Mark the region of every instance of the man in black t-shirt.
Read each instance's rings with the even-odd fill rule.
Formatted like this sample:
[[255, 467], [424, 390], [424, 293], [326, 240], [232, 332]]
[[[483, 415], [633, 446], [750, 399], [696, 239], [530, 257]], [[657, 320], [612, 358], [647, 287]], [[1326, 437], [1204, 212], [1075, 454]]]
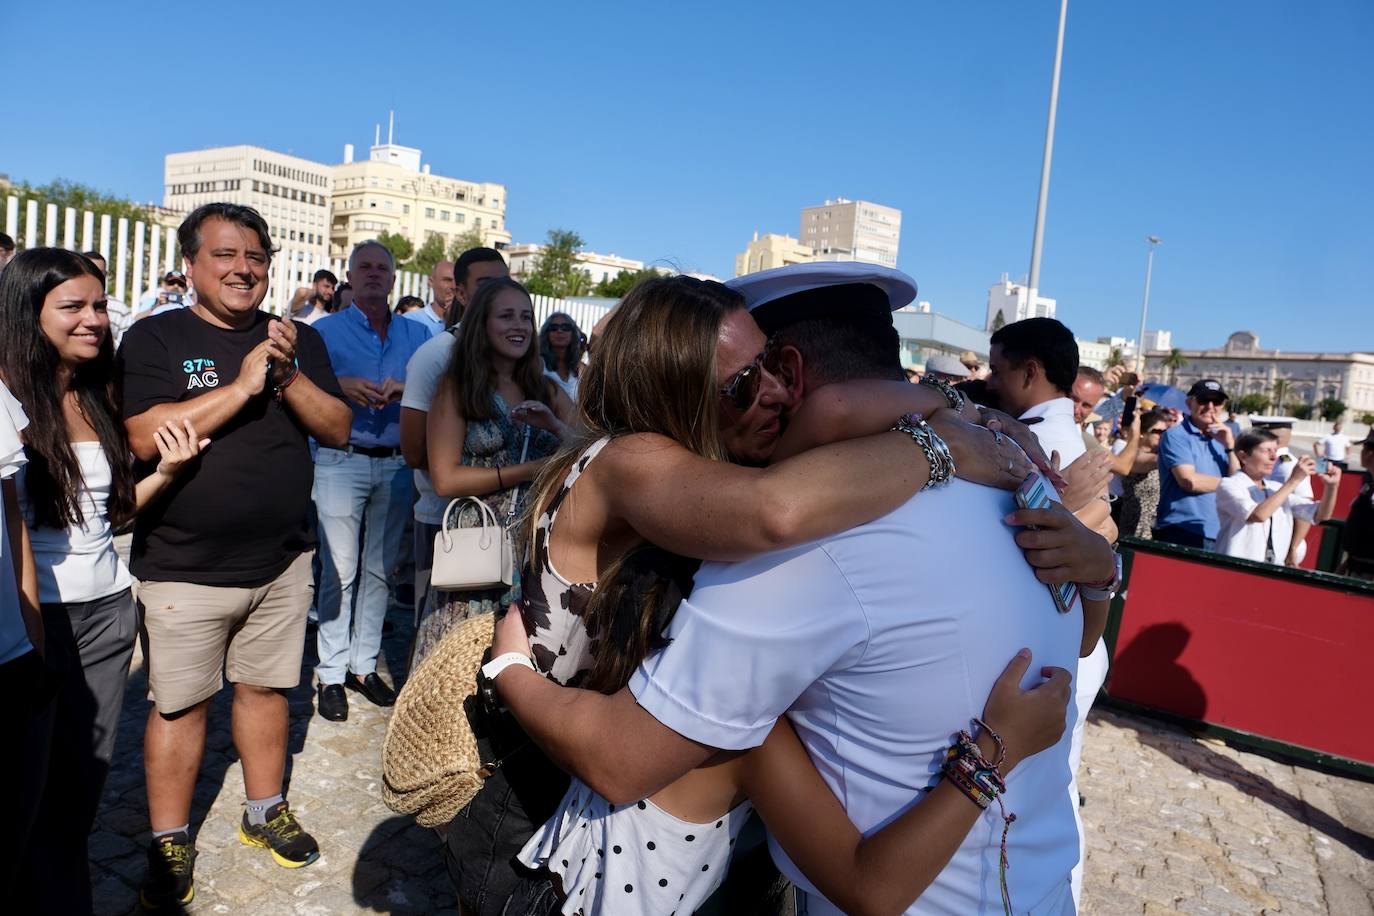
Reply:
[[232, 204], [208, 204], [191, 213], [179, 229], [179, 242], [196, 295], [196, 305], [142, 320], [128, 330], [119, 353], [126, 425], [132, 450], [142, 461], [157, 457], [153, 431], [164, 422], [185, 418], [212, 441], [195, 466], [137, 518], [131, 568], [138, 579], [150, 697], [153, 701], [145, 733], [145, 767], [153, 841], [141, 897], [148, 909], [176, 908], [192, 899], [195, 850], [189, 833], [190, 805], [205, 741], [208, 704], [226, 676], [234, 686], [233, 735], [242, 762], [247, 802], [238, 838], [246, 845], [267, 848], [280, 866], [297, 868], [318, 859], [318, 845], [299, 825], [282, 795], [288, 724], [285, 691], [299, 683], [306, 615], [312, 592], [310, 565], [313, 544], [306, 523], [312, 480], [309, 436], [329, 445], [347, 442], [351, 418], [320, 336], [312, 329], [258, 310], [267, 293], [272, 251], [268, 227], [256, 210]]

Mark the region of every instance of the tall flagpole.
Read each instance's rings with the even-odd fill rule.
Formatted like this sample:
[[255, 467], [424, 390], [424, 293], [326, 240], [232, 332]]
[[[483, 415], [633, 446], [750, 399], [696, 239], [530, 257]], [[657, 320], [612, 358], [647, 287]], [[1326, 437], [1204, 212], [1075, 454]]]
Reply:
[[1027, 295], [1027, 314], [1033, 316], [1038, 293], [1044, 226], [1050, 178], [1064, 38], [1067, 7], [1068, 0], [1061, 0], [1050, 98], [1034, 232]]

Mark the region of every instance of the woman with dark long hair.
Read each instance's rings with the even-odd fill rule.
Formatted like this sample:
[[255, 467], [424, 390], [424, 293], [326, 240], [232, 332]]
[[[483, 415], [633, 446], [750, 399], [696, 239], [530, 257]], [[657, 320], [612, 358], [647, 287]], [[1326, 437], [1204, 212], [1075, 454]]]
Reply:
[[[525, 287], [511, 279], [494, 279], [482, 285], [464, 311], [450, 362], [427, 415], [428, 468], [437, 495], [444, 497], [476, 496], [485, 500], [503, 525], [519, 515], [531, 482], [547, 458], [556, 451], [573, 417], [573, 403], [546, 375], [534, 338], [533, 306]], [[454, 624], [470, 616], [508, 607], [517, 584], [510, 589], [499, 588], [474, 591], [431, 591], [416, 637], [413, 664], [417, 664]], [[468, 503], [454, 523], [461, 527], [481, 524], [477, 508]]]
[[544, 364], [545, 374], [575, 403], [577, 399], [579, 378], [582, 367], [582, 359], [585, 348], [585, 338], [572, 317], [565, 313], [555, 312], [546, 319], [539, 333], [539, 351]]
[[109, 766], [138, 622], [131, 575], [113, 546], [113, 529], [157, 497], [208, 441], [200, 441], [189, 423], [154, 432], [162, 458], [153, 473], [138, 482], [116, 400], [114, 354], [105, 305], [105, 276], [93, 263], [79, 254], [55, 248], [34, 248], [19, 254], [0, 277], [0, 374], [31, 420], [23, 434], [27, 462], [20, 475], [19, 497], [32, 537], [49, 664], [63, 676], [56, 707], [51, 761], [34, 833], [25, 855], [25, 885], [43, 893], [45, 908], [66, 912], [91, 911], [86, 844]]

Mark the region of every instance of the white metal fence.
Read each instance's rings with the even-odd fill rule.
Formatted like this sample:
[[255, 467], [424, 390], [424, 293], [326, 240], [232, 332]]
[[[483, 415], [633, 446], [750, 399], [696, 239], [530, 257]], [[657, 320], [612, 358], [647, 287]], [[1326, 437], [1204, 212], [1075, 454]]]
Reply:
[[[44, 202], [36, 198], [22, 199], [12, 194], [6, 198], [4, 231], [25, 249], [40, 246], [61, 247], [75, 251], [100, 251], [108, 266], [107, 293], [136, 307], [147, 291], [156, 290], [165, 273], [182, 268], [174, 228], [109, 216]], [[296, 289], [309, 285], [316, 269], [329, 269], [342, 280], [346, 270], [343, 260], [326, 258], [315, 252], [284, 246], [274, 255], [269, 291], [263, 307], [278, 314], [284, 311]], [[409, 294], [428, 299], [428, 277], [404, 270], [397, 275], [392, 299]]]
[[534, 307], [536, 328], [542, 328], [543, 323], [551, 314], [560, 313], [570, 316], [584, 336], [590, 337], [594, 324], [609, 311], [614, 302], [609, 301], [602, 303], [590, 302], [579, 300], [566, 300], [536, 295], [531, 297]]

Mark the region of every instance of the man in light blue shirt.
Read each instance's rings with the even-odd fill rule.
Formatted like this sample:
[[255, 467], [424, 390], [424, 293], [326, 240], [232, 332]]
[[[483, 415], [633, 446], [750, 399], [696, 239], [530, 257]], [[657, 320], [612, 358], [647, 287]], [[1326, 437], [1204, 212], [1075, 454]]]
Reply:
[[455, 296], [456, 287], [454, 266], [452, 262], [445, 260], [437, 262], [430, 276], [430, 284], [433, 300], [428, 306], [406, 313], [405, 317], [424, 326], [431, 337], [446, 328], [446, 318]]
[[1159, 451], [1160, 500], [1153, 536], [1154, 540], [1207, 550], [1213, 550], [1220, 528], [1215, 493], [1222, 480], [1234, 474], [1240, 467], [1234, 453], [1234, 432], [1220, 421], [1220, 411], [1229, 399], [1218, 381], [1203, 378], [1190, 388], [1187, 399], [1189, 414], [1181, 423], [1167, 430], [1161, 438]]
[[[313, 326], [323, 338], [340, 385], [354, 410], [349, 445], [344, 449], [318, 448], [313, 494], [319, 517], [321, 572], [317, 595], [318, 623], [317, 710], [326, 720], [345, 721], [349, 708], [344, 686], [357, 691], [377, 706], [392, 706], [396, 694], [375, 672], [388, 600], [388, 572], [397, 566], [406, 521], [411, 512], [412, 482], [400, 450], [400, 403], [409, 359], [430, 336], [424, 324], [394, 319], [387, 302], [396, 274], [391, 252], [374, 240], [356, 246], [348, 263], [348, 280], [354, 291], [354, 304], [320, 320]], [[360, 525], [365, 535], [359, 555]]]

